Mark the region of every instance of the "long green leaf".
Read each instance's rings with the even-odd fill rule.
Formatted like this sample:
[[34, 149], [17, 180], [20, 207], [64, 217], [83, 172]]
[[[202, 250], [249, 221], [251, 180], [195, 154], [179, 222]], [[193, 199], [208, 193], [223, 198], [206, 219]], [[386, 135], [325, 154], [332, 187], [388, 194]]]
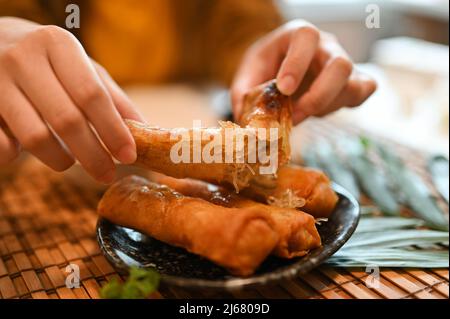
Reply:
[[356, 139], [347, 139], [340, 142], [340, 147], [345, 154], [352, 169], [355, 173], [362, 188], [366, 195], [368, 195], [383, 212], [390, 215], [399, 215], [400, 207], [393, 193], [389, 188], [389, 183], [384, 172], [369, 159], [366, 149], [361, 141]]
[[404, 230], [389, 230], [372, 232], [356, 233], [349, 240], [341, 249], [346, 249], [352, 247], [363, 247], [367, 248], [374, 247], [378, 248], [383, 247], [387, 248], [402, 247], [417, 245], [425, 247], [434, 244], [444, 244], [448, 245], [449, 240], [449, 236], [448, 232], [428, 230], [412, 230], [406, 229]]
[[404, 195], [406, 203], [418, 216], [426, 221], [428, 226], [435, 229], [447, 231], [449, 230], [449, 224], [443, 214], [438, 207], [427, 186], [419, 176], [408, 169], [397, 156], [392, 153], [385, 147], [379, 144], [375, 144], [378, 152], [383, 159], [392, 182], [400, 192]]
[[[423, 229], [417, 229], [425, 224], [441, 230], [448, 230], [448, 223], [440, 211], [436, 212], [437, 207], [427, 187], [421, 179], [408, 171], [403, 164], [395, 155], [381, 152], [376, 143], [362, 137], [361, 141], [351, 140], [348, 144], [339, 143], [348, 162], [345, 164], [328, 142], [323, 141], [316, 145], [315, 151], [310, 150], [305, 158], [306, 164], [323, 169], [333, 180], [359, 195], [359, 187], [356, 182], [355, 175], [366, 194], [373, 199], [376, 205], [385, 212], [395, 213], [399, 211], [398, 203], [404, 203], [418, 211], [416, 215], [422, 219], [397, 217], [367, 217], [374, 212], [374, 207], [362, 207], [365, 213], [358, 226], [355, 233], [345, 245], [331, 258], [326, 263], [330, 265], [345, 267], [357, 267], [375, 264], [381, 267], [412, 267], [431, 268], [448, 267], [449, 250], [438, 245], [449, 245], [449, 232]], [[384, 162], [384, 171], [373, 164], [367, 153], [373, 148], [379, 153]], [[435, 205], [430, 210], [430, 203]], [[404, 186], [405, 182], [413, 184]], [[421, 203], [425, 197], [425, 204]]]
[[362, 216], [372, 216], [374, 213], [379, 211], [379, 208], [377, 206], [367, 205], [363, 205], [365, 206], [360, 206], [360, 212]]
[[421, 226], [425, 223], [421, 220], [412, 218], [394, 217], [366, 217], [361, 219], [357, 227], [356, 232], [357, 233], [371, 232], [378, 231], [383, 231], [395, 229], [414, 228]]
[[428, 170], [430, 171], [433, 182], [435, 184], [436, 188], [444, 199], [449, 203], [449, 162], [447, 158], [441, 155], [436, 155], [431, 157], [428, 161]]
[[413, 250], [404, 249], [374, 248], [369, 250], [365, 249], [350, 249], [338, 252], [326, 262], [327, 265], [341, 267], [365, 267], [368, 265], [376, 265], [380, 267], [404, 267], [437, 268], [449, 268], [449, 251], [442, 251]]
[[360, 191], [357, 183], [355, 178], [353, 174], [334, 151], [330, 144], [324, 141], [322, 141], [316, 145], [317, 155], [317, 161], [321, 168], [330, 176], [332, 180], [346, 189], [357, 199], [361, 198], [360, 197]]
[[[373, 264], [383, 267], [420, 267], [424, 268], [441, 267], [448, 267], [448, 250], [436, 244], [448, 244], [449, 233], [445, 232], [422, 229], [416, 229], [425, 223], [421, 220], [412, 218], [396, 217], [370, 217], [364, 216], [360, 221], [355, 233], [345, 245], [332, 257], [326, 263], [333, 266], [348, 267], [365, 266]], [[416, 249], [420, 247], [423, 249]]]

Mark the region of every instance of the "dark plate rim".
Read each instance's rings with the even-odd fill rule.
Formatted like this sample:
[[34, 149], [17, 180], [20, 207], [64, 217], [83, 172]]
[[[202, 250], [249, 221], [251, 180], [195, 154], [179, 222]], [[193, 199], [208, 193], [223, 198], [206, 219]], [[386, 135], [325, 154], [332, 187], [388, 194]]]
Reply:
[[[331, 245], [323, 246], [312, 251], [308, 254], [309, 258], [304, 261], [304, 257], [300, 259], [296, 262], [269, 273], [260, 274], [245, 278], [233, 277], [229, 279], [221, 279], [217, 280], [190, 278], [161, 274], [160, 282], [165, 285], [174, 286], [191, 289], [196, 288], [221, 289], [240, 289], [266, 284], [277, 281], [289, 279], [305, 274], [325, 261], [341, 248], [354, 232], [359, 222], [360, 216], [360, 206], [354, 197], [343, 187], [333, 182], [333, 189], [338, 194], [340, 202], [344, 198], [351, 202], [349, 215], [353, 217], [345, 229], [348, 231], [339, 234], [336, 241]], [[111, 251], [106, 251], [104, 239], [102, 234], [103, 224], [111, 222], [99, 217], [96, 228], [97, 239], [100, 247], [103, 254], [116, 270], [122, 273], [126, 273], [128, 268], [126, 264], [122, 262], [121, 258]]]

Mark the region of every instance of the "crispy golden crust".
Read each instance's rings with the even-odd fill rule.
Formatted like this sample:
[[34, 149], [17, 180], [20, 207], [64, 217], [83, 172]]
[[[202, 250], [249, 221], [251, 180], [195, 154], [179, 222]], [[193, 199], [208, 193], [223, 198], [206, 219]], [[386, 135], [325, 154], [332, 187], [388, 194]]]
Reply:
[[98, 208], [99, 215], [117, 224], [138, 230], [159, 240], [175, 246], [182, 247], [193, 253], [200, 255], [226, 268], [233, 274], [244, 276], [250, 275], [270, 253], [278, 242], [278, 236], [273, 227], [272, 219], [268, 213], [252, 207], [242, 209], [217, 206], [202, 199], [184, 196], [167, 187], [156, 184], [138, 176], [129, 176], [112, 185], [107, 191], [99, 203]]
[[160, 183], [164, 184], [186, 196], [201, 198], [207, 201], [223, 207], [232, 207], [240, 209], [244, 211], [247, 209], [256, 209], [262, 212], [267, 212], [273, 220], [274, 227], [279, 237], [278, 242], [273, 252], [277, 256], [285, 258], [291, 258], [305, 255], [310, 250], [321, 246], [321, 240], [316, 228], [314, 218], [310, 215], [294, 209], [286, 208], [274, 207], [256, 202], [233, 193], [223, 188], [197, 180], [187, 179], [177, 179], [167, 176], [159, 175], [154, 178]]
[[[268, 164], [259, 162], [258, 149], [262, 147], [269, 154], [272, 143], [269, 139], [269, 132], [260, 134], [257, 128], [278, 128], [278, 138], [274, 141], [278, 147], [277, 165], [275, 169], [288, 161], [290, 152], [288, 139], [291, 126], [291, 103], [288, 97], [280, 94], [273, 81], [264, 84], [251, 91], [245, 98], [244, 111], [239, 123], [242, 127], [229, 122], [221, 123], [221, 127], [215, 128], [204, 128], [198, 129], [195, 138], [200, 137], [202, 151], [214, 139], [222, 141], [222, 161], [206, 163], [202, 157], [198, 163], [194, 162], [193, 152], [190, 153], [191, 163], [181, 162], [175, 163], [170, 156], [173, 148], [184, 135], [190, 138], [188, 147], [192, 151], [194, 147], [194, 129], [165, 129], [149, 126], [130, 120], [126, 121], [129, 128], [136, 142], [137, 150], [137, 159], [136, 164], [155, 171], [179, 178], [187, 177], [219, 183], [233, 185], [237, 192], [241, 189], [247, 187], [252, 176], [261, 174], [259, 168]], [[233, 138], [234, 148], [233, 162], [225, 161], [225, 129], [230, 129], [234, 131], [236, 136], [242, 136], [244, 143], [241, 147]], [[253, 147], [248, 143], [250, 135], [258, 141], [257, 146]], [[244, 157], [236, 155], [240, 150], [244, 150]], [[266, 140], [267, 144], [260, 144], [259, 140]], [[256, 163], [251, 159], [250, 154], [254, 155]], [[237, 161], [237, 157], [242, 158], [241, 162]]]
[[263, 128], [267, 129], [274, 128], [278, 128], [281, 141], [279, 166], [289, 163], [290, 158], [290, 147], [289, 138], [292, 126], [292, 105], [291, 98], [282, 94], [277, 88], [275, 80], [271, 80], [256, 87], [244, 96], [243, 108], [238, 118], [236, 118], [236, 123], [243, 127]]
[[[226, 183], [233, 186], [238, 190], [247, 186], [254, 173], [258, 171], [259, 163], [249, 163], [246, 155], [244, 158], [243, 163], [236, 163], [237, 151], [234, 147], [233, 158], [233, 163], [226, 163], [224, 159], [225, 149], [225, 127], [199, 129], [197, 134], [200, 138], [201, 151], [211, 142], [216, 138], [222, 142], [221, 152], [222, 156], [222, 160], [210, 163], [205, 163], [201, 158], [198, 162], [194, 162], [194, 129], [164, 129], [148, 126], [131, 120], [127, 120], [127, 124], [135, 140], [137, 148], [137, 159], [136, 164], [145, 168], [179, 178], [190, 177], [220, 183]], [[180, 145], [180, 149], [184, 147], [179, 143], [184, 136], [188, 138], [186, 144], [189, 156], [185, 162], [174, 162], [171, 156], [171, 150], [178, 149], [176, 144]], [[236, 130], [236, 134], [250, 135], [254, 135], [254, 131], [242, 129], [237, 127], [228, 127], [233, 130]]]
[[[329, 217], [337, 203], [338, 197], [333, 190], [329, 179], [323, 172], [310, 168], [291, 165], [279, 168], [277, 177], [265, 176], [258, 176], [251, 181], [250, 186], [243, 191], [243, 195], [258, 201], [266, 203], [269, 202], [277, 206], [286, 207], [296, 207], [312, 215], [317, 218], [322, 217]], [[296, 205], [299, 203], [303, 205]]]

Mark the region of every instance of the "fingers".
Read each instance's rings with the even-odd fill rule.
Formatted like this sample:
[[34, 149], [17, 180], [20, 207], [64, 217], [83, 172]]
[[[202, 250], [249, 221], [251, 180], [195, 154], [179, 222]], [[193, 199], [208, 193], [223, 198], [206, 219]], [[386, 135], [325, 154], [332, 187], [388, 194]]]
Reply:
[[343, 107], [355, 107], [360, 105], [366, 101], [375, 91], [377, 87], [376, 82], [371, 78], [366, 75], [359, 72], [354, 72], [347, 84], [344, 88], [335, 99], [332, 103], [329, 109], [323, 111], [316, 114], [316, 116], [323, 116], [331, 112], [333, 112]]
[[144, 118], [140, 112], [139, 112], [125, 93], [111, 77], [107, 71], [101, 66], [96, 63], [97, 62], [92, 61], [96, 69], [106, 88], [109, 92], [113, 100], [114, 104], [122, 118], [134, 120], [145, 123], [146, 122]]
[[297, 90], [307, 71], [316, 52], [320, 38], [320, 34], [318, 30], [312, 26], [306, 25], [292, 31], [289, 48], [277, 75], [277, 87], [284, 95], [292, 95]]
[[352, 63], [346, 57], [335, 57], [330, 60], [314, 81], [308, 91], [300, 97], [299, 101], [294, 105], [293, 116], [293, 121], [296, 124], [309, 116], [318, 114], [326, 110], [346, 85], [352, 72]]
[[[2, 111], [1, 115], [8, 124], [8, 126], [12, 133], [17, 139], [23, 147], [51, 168], [57, 171], [62, 171], [73, 165], [74, 161], [70, 155], [62, 146], [40, 117], [28, 100], [14, 85], [10, 84], [12, 86], [7, 90], [8, 94], [4, 98]], [[3, 142], [0, 142], [3, 146], [11, 150], [12, 146], [11, 141], [5, 141], [4, 137], [0, 137]], [[10, 156], [14, 156], [13, 151], [10, 151]]]
[[[67, 33], [67, 39], [55, 41], [50, 37], [48, 49], [48, 55], [56, 76], [65, 90], [81, 111], [92, 124], [100, 137], [113, 156], [123, 163], [127, 164], [132, 163], [136, 160], [136, 146], [133, 138], [116, 108], [110, 95], [97, 73], [90, 60], [79, 43], [75, 40], [71, 34]], [[92, 135], [85, 130], [86, 137]], [[71, 62], [70, 68], [67, 67], [67, 61]], [[94, 147], [93, 143], [90, 147]]]
[[[115, 167], [111, 157], [103, 147], [95, 135], [82, 113], [72, 101], [54, 74], [48, 63], [42, 61], [33, 68], [25, 68], [18, 76], [18, 83], [36, 109], [55, 132], [64, 142], [88, 173], [101, 182], [108, 183], [112, 182], [115, 176]], [[45, 149], [44, 146], [38, 143], [32, 144], [30, 141], [29, 146], [38, 149]], [[28, 81], [27, 79], [39, 77], [40, 81]], [[46, 141], [48, 138], [48, 130], [44, 133]], [[50, 95], [46, 92], [53, 92]]]
[[235, 118], [238, 118], [242, 105], [244, 95], [251, 89], [256, 86], [274, 78], [288, 49], [290, 41], [290, 31], [285, 27], [276, 30], [270, 33], [252, 45], [247, 51], [243, 59], [237, 72], [231, 87], [231, 92], [233, 111]]
[[[333, 102], [330, 108], [330, 112], [335, 111], [342, 107], [354, 107], [358, 106], [362, 104], [375, 92], [377, 88], [377, 84], [373, 79], [366, 75], [361, 73], [356, 73], [351, 79], [345, 87]], [[321, 113], [316, 115], [318, 116], [326, 115]]]
[[232, 102], [232, 107], [235, 118], [239, 118], [242, 106], [244, 95], [252, 88], [274, 77], [276, 69], [279, 64], [279, 60], [277, 52], [268, 50], [266, 49], [264, 44], [257, 43], [253, 48], [248, 51], [244, 58], [238, 71], [237, 72], [230, 90]]
[[350, 80], [344, 89], [339, 95], [334, 102], [334, 106], [342, 106], [355, 107], [360, 105], [370, 96], [374, 93], [377, 87], [376, 83], [373, 79], [368, 76], [364, 74], [356, 71], [354, 76], [352, 76]]
[[359, 105], [373, 93], [376, 87], [375, 82], [368, 80], [355, 79], [356, 83], [352, 83], [349, 79], [352, 74], [353, 63], [334, 35], [319, 30], [307, 22], [300, 20], [295, 20], [272, 32], [253, 45], [246, 54], [233, 83], [231, 90], [234, 117], [239, 119], [244, 96], [251, 88], [264, 82], [276, 76], [278, 89], [285, 95], [290, 95], [296, 98], [300, 96], [294, 107], [293, 120], [296, 125], [310, 115], [324, 115], [345, 105]]
[[233, 113], [238, 118], [241, 109], [244, 95], [252, 88], [275, 77], [277, 78], [277, 85], [281, 92], [287, 95], [293, 94], [300, 84], [316, 52], [320, 37], [319, 31], [309, 24], [303, 21], [292, 21], [286, 25], [272, 32], [254, 44], [248, 51], [244, 57], [240, 67], [233, 82], [231, 90]]
[[9, 137], [2, 129], [0, 125], [0, 155], [1, 153], [0, 160], [0, 165], [3, 165], [8, 163], [12, 161], [18, 156], [20, 151], [19, 144], [14, 139]]

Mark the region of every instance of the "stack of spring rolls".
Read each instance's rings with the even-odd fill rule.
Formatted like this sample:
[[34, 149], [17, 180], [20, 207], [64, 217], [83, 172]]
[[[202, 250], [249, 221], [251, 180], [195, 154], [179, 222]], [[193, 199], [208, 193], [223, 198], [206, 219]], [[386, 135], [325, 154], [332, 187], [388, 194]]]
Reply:
[[[315, 218], [329, 217], [339, 199], [332, 189], [328, 178], [320, 171], [289, 165], [289, 135], [291, 127], [291, 100], [279, 92], [273, 80], [256, 88], [245, 97], [243, 111], [234, 126], [245, 131], [260, 128], [277, 128], [280, 133], [277, 142], [278, 147], [277, 156], [278, 168], [274, 174], [260, 174], [259, 169], [264, 163], [248, 161], [248, 156], [238, 163], [173, 163], [170, 156], [174, 143], [172, 130], [155, 128], [131, 121], [127, 123], [136, 141], [138, 157], [136, 164], [156, 172], [152, 181], [136, 176], [129, 176], [113, 184], [105, 193], [98, 206], [99, 215], [119, 225], [137, 230], [168, 244], [184, 248], [188, 251], [206, 258], [225, 268], [233, 275], [248, 276], [254, 273], [262, 262], [270, 255], [286, 258], [300, 257], [322, 244], [316, 227]], [[220, 138], [225, 134], [223, 127], [215, 129], [205, 128]], [[192, 136], [192, 132], [186, 129], [187, 135]]]

